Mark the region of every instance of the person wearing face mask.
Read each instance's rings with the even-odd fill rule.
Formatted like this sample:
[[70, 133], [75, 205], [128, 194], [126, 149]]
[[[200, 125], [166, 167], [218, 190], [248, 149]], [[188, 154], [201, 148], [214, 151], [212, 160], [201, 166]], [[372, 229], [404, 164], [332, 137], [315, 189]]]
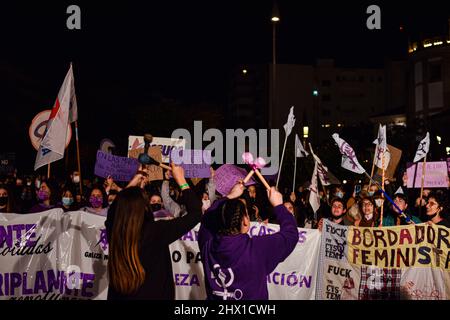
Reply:
[[38, 204], [34, 205], [29, 211], [29, 213], [36, 213], [41, 212], [55, 208], [55, 203], [56, 187], [54, 187], [52, 183], [48, 181], [43, 181], [45, 182], [41, 182], [40, 187], [37, 192]]
[[71, 211], [75, 211], [79, 209], [79, 208], [75, 202], [74, 199], [73, 193], [69, 188], [65, 188], [62, 193], [61, 203], [60, 203], [59, 207], [61, 207], [64, 211], [65, 212]]
[[203, 213], [207, 210], [208, 210], [211, 205], [211, 200], [210, 202], [209, 196], [207, 192], [203, 192], [202, 199], [202, 213]]
[[374, 201], [372, 197], [364, 197], [359, 201], [360, 210], [362, 214], [362, 216], [361, 220], [359, 220], [355, 221], [355, 226], [364, 227], [378, 227], [379, 221], [379, 215]]
[[106, 194], [102, 188], [98, 187], [94, 187], [90, 193], [89, 200], [89, 205], [81, 209], [83, 211], [103, 216], [107, 216], [108, 208], [106, 204], [106, 198], [107, 200]]
[[343, 199], [339, 198], [334, 198], [331, 202], [331, 216], [327, 218], [321, 218], [318, 224], [318, 227], [319, 231], [322, 231], [323, 223], [324, 219], [326, 219], [340, 225], [347, 226], [352, 225], [352, 223], [347, 219], [345, 219], [346, 213], [347, 211], [346, 204]]
[[113, 189], [109, 191], [108, 196], [108, 204], [110, 207], [115, 199], [116, 199], [117, 195], [120, 192], [117, 190]]
[[10, 196], [10, 193], [8, 189], [5, 185], [0, 185], [0, 213], [14, 213], [15, 209], [13, 199], [14, 198]]
[[448, 213], [449, 207], [448, 198], [442, 190], [438, 190], [430, 193], [428, 197], [428, 201], [426, 207], [426, 214], [428, 219], [428, 223], [445, 226], [445, 227], [450, 228], [450, 221], [448, 218]]

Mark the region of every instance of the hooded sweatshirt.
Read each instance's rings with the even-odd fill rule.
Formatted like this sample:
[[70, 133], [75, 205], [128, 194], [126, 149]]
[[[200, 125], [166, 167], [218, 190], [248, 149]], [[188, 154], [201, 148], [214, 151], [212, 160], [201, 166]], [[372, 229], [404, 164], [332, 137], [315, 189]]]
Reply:
[[274, 234], [250, 238], [249, 234], [243, 234], [227, 236], [218, 235], [219, 223], [218, 217], [221, 207], [228, 198], [224, 198], [216, 201], [213, 205], [204, 215], [199, 232], [199, 243], [205, 275], [205, 286], [208, 300], [268, 300], [267, 277], [275, 268], [278, 264], [286, 259], [294, 249], [298, 240], [298, 233], [295, 219], [283, 205], [275, 206], [274, 211], [275, 218], [280, 222], [280, 231]]

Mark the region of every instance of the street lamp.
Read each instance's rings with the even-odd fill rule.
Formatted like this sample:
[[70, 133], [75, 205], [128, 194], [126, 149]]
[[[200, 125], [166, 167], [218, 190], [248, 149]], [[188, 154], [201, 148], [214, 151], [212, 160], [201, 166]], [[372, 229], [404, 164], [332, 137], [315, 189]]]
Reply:
[[274, 1], [274, 3], [272, 11], [271, 20], [273, 28], [272, 29], [273, 33], [272, 38], [272, 54], [273, 58], [272, 65], [272, 95], [270, 113], [269, 126], [272, 127], [273, 125], [273, 119], [272, 114], [276, 107], [276, 24], [280, 21], [280, 17], [278, 7], [276, 1]]
[[309, 135], [309, 128], [308, 126], [304, 126], [303, 129], [304, 146], [305, 150], [307, 149], [306, 142]]

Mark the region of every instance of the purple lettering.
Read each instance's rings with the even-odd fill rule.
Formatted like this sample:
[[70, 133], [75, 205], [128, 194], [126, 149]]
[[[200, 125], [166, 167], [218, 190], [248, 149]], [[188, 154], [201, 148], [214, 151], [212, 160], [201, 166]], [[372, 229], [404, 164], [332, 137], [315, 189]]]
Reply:
[[34, 290], [34, 294], [40, 293], [39, 292], [39, 290], [42, 290], [42, 293], [46, 293], [47, 292], [47, 288], [45, 279], [43, 271], [37, 271], [36, 274], [36, 276]]
[[33, 293], [33, 290], [31, 288], [27, 288], [27, 274], [25, 271], [23, 274], [23, 280], [22, 295], [28, 295]]
[[83, 274], [83, 278], [81, 295], [84, 297], [92, 297], [93, 295], [93, 293], [91, 292], [87, 292], [88, 287], [89, 288], [93, 288], [93, 283], [95, 279], [95, 275], [93, 274]]

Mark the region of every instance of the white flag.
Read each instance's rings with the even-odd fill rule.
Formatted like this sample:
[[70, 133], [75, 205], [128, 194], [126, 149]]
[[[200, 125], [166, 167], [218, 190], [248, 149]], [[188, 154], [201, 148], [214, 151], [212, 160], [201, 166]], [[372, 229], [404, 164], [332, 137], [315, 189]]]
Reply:
[[293, 105], [290, 109], [290, 113], [289, 113], [287, 122], [284, 126], [285, 134], [286, 132], [286, 137], [289, 136], [295, 124], [294, 107]]
[[299, 138], [297, 134], [295, 136], [295, 141], [296, 157], [299, 158], [305, 157], [309, 155], [309, 153], [304, 149], [300, 139]]
[[427, 132], [427, 134], [425, 138], [421, 141], [416, 152], [415, 158], [414, 158], [413, 162], [416, 162], [420, 160], [426, 156], [429, 150], [430, 145], [430, 141], [429, 132]]
[[56, 100], [49, 117], [46, 130], [38, 151], [34, 168], [36, 170], [41, 167], [55, 161], [59, 160], [63, 158], [65, 149], [67, 132], [69, 121], [69, 113], [71, 122], [77, 120], [77, 110], [74, 86], [74, 81], [72, 67], [71, 65], [62, 85], [60, 89]]
[[323, 164], [320, 159], [313, 151], [313, 150], [310, 143], [310, 149], [314, 159], [317, 165], [317, 172], [322, 185], [325, 186], [329, 185], [331, 184], [330, 180], [328, 176], [328, 168], [324, 165]]
[[356, 157], [355, 153], [353, 149], [345, 140], [341, 139], [337, 133], [334, 133], [332, 136], [334, 140], [335, 140], [339, 147], [340, 152], [342, 155], [342, 161], [341, 166], [344, 168], [353, 172], [361, 174], [365, 172], [365, 170], [359, 163]]
[[320, 197], [318, 187], [317, 173], [318, 171], [318, 164], [316, 160], [313, 174], [311, 180], [311, 184], [309, 188], [310, 192], [309, 197], [309, 202], [315, 214], [319, 208], [320, 206]]
[[[386, 126], [383, 126], [380, 124], [377, 138], [373, 143], [377, 145], [375, 152], [376, 154], [375, 160], [375, 164], [378, 168], [386, 170], [388, 166], [390, 159], [390, 153], [387, 147], [386, 130]], [[384, 160], [383, 162], [383, 158], [384, 156]]]

